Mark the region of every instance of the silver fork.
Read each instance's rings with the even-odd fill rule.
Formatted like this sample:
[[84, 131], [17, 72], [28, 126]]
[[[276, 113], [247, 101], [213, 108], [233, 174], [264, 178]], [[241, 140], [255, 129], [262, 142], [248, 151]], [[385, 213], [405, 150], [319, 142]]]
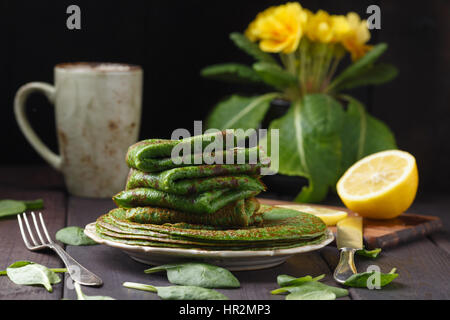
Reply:
[[34, 212], [30, 212], [34, 223], [35, 231], [37, 233], [40, 243], [35, 239], [25, 212], [22, 214], [27, 230], [33, 244], [32, 246], [26, 236], [20, 214], [17, 215], [22, 237], [27, 248], [32, 251], [40, 250], [45, 248], [49, 248], [56, 252], [63, 261], [72, 280], [77, 282], [82, 285], [93, 286], [100, 286], [103, 282], [99, 277], [85, 268], [63, 250], [61, 246], [54, 242], [49, 235], [41, 213], [39, 212], [40, 223], [47, 240], [46, 242], [41, 234]]

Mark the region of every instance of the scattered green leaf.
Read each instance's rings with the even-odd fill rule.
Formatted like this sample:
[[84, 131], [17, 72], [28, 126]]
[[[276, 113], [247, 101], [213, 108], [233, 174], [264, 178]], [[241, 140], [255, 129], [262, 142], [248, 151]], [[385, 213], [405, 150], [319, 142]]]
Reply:
[[90, 296], [86, 295], [82, 292], [80, 284], [79, 284], [76, 282], [74, 282], [74, 285], [78, 300], [115, 300], [114, 298], [107, 296]]
[[34, 210], [41, 209], [44, 207], [44, 203], [43, 199], [37, 199], [35, 200], [27, 200], [21, 201], [26, 205], [26, 209], [29, 210]]
[[279, 275], [277, 278], [277, 282], [280, 287], [291, 286], [302, 284], [302, 283], [312, 281], [319, 281], [325, 277], [325, 273], [321, 275], [314, 278], [313, 277], [308, 275], [303, 277], [297, 278], [287, 275]]
[[318, 290], [320, 291], [300, 292], [295, 292], [291, 293], [286, 296], [286, 300], [334, 300], [336, 299], [336, 295], [332, 292], [327, 290]]
[[193, 262], [186, 262], [188, 263], [169, 264], [156, 267], [145, 270], [144, 272], [148, 274], [163, 271], [167, 271], [167, 276], [170, 283], [188, 286], [196, 286], [206, 288], [236, 288], [240, 287], [239, 280], [229, 271], [223, 268], [205, 263]]
[[349, 295], [347, 289], [330, 286], [317, 281], [307, 281], [309, 282], [304, 282], [296, 285], [284, 287], [274, 290], [270, 293], [274, 294], [291, 293], [305, 294], [310, 292], [323, 291], [329, 291], [333, 293], [337, 298]]
[[16, 215], [23, 212], [27, 210], [26, 204], [21, 201], [19, 201], [6, 199], [4, 200], [0, 200], [0, 218]]
[[145, 284], [136, 283], [130, 282], [126, 282], [122, 285], [128, 288], [152, 292], [158, 293], [156, 294], [164, 300], [228, 300], [228, 297], [217, 291], [212, 289], [205, 288], [194, 286], [177, 286], [157, 287]]
[[265, 62], [260, 62], [253, 64], [253, 68], [264, 82], [269, 85], [281, 90], [290, 87], [298, 85], [298, 81], [296, 77], [278, 65]]
[[367, 257], [372, 258], [376, 258], [378, 256], [382, 249], [381, 248], [377, 248], [372, 250], [368, 250], [364, 248], [363, 249], [356, 251], [356, 254]]
[[369, 282], [375, 286], [377, 284], [376, 281], [377, 277], [380, 281], [379, 286], [382, 287], [388, 284], [398, 277], [398, 273], [395, 273], [396, 269], [394, 268], [387, 274], [376, 271], [359, 273], [354, 274], [347, 279], [344, 284], [345, 285], [352, 287], [367, 288], [369, 283]]
[[15, 283], [21, 285], [41, 285], [45, 287], [49, 292], [53, 292], [52, 284], [56, 284], [61, 281], [60, 277], [54, 272], [46, 267], [45, 266], [28, 261], [19, 261], [10, 265], [6, 270], [8, 278]]
[[89, 245], [93, 245], [97, 244], [96, 242], [84, 234], [84, 229], [76, 226], [69, 226], [71, 227], [66, 227], [58, 231], [55, 236], [57, 240], [65, 244], [78, 246]]

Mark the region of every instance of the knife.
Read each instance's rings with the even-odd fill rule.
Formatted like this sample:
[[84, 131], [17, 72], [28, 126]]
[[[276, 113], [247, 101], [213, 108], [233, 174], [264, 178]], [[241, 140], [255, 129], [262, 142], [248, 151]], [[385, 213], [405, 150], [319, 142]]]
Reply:
[[337, 246], [340, 251], [340, 259], [333, 275], [335, 280], [339, 283], [343, 284], [349, 277], [357, 272], [354, 262], [354, 255], [356, 251], [363, 248], [363, 222], [362, 217], [347, 217], [337, 223]]

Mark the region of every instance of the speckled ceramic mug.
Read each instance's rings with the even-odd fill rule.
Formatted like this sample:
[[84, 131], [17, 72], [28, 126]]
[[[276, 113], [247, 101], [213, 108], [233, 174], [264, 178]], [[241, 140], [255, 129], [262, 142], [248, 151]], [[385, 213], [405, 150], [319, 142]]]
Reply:
[[[128, 147], [137, 141], [140, 124], [141, 112], [143, 71], [139, 66], [108, 63], [65, 63], [56, 65], [54, 69], [55, 85], [39, 82], [28, 83], [20, 88], [16, 94], [14, 109], [18, 124], [28, 141], [49, 164], [63, 173], [68, 191], [73, 195], [98, 198], [109, 197], [123, 189], [128, 171], [125, 161], [125, 157]], [[59, 145], [59, 155], [51, 151], [39, 138], [31, 127], [25, 113], [25, 106], [28, 96], [34, 92], [43, 93], [55, 107], [56, 126]]]

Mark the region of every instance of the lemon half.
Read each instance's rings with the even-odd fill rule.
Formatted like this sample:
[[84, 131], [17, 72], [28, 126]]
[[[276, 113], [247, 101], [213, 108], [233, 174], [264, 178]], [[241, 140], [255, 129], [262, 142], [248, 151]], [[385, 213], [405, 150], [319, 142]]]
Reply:
[[407, 210], [413, 202], [417, 192], [418, 184], [418, 172], [415, 157], [406, 152], [398, 150], [389, 150], [376, 153], [368, 156], [360, 160], [350, 167], [340, 179], [337, 184], [337, 192], [344, 204], [351, 210], [364, 217], [379, 219], [388, 219], [396, 217]]
[[307, 213], [312, 214], [318, 217], [328, 226], [334, 226], [339, 221], [347, 217], [348, 213], [344, 211], [340, 211], [321, 207], [316, 207], [304, 205], [278, 205], [278, 207], [282, 207]]

